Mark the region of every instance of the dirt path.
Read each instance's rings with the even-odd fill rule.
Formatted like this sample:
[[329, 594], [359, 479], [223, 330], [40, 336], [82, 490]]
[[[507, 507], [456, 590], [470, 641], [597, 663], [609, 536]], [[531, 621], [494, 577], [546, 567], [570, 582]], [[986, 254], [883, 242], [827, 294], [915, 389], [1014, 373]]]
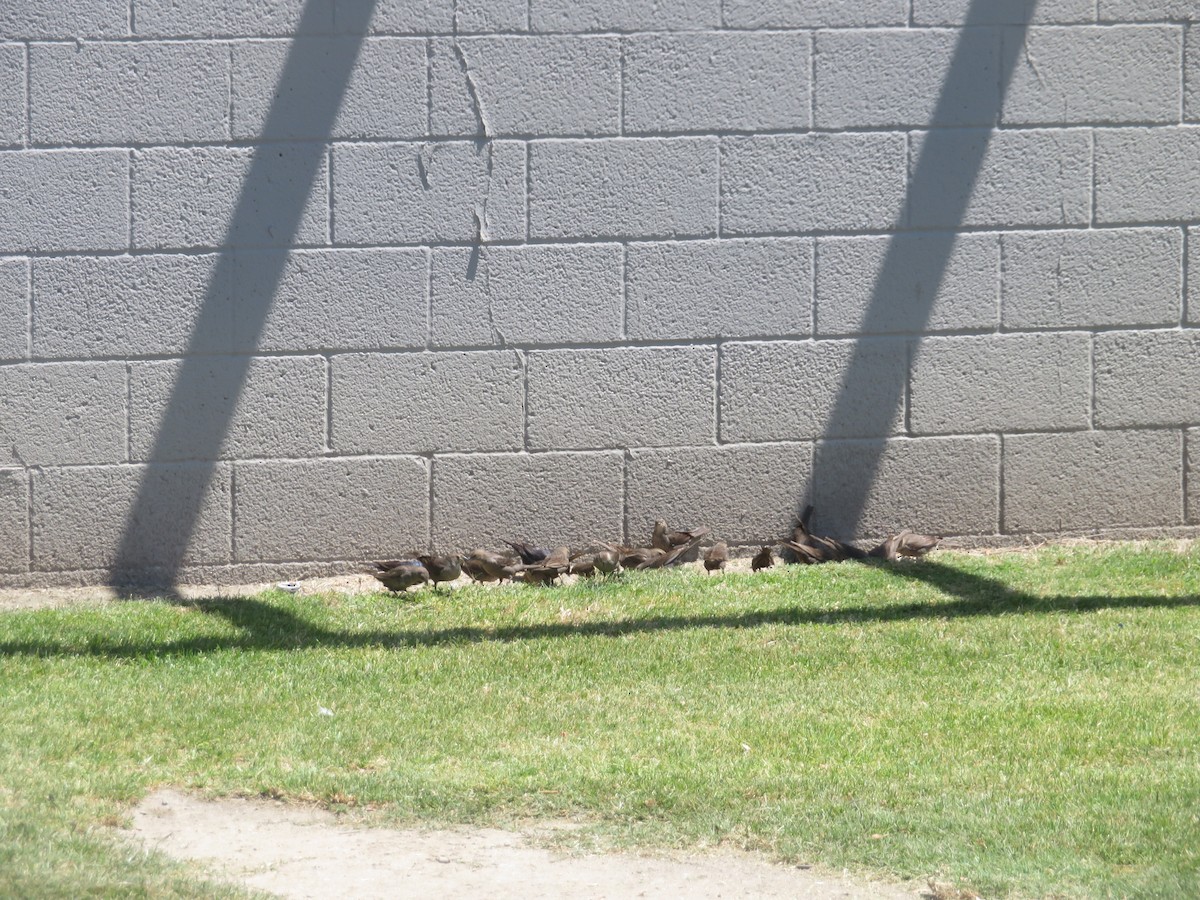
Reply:
[[798, 868], [771, 864], [749, 854], [724, 852], [701, 856], [644, 857], [618, 854], [567, 856], [535, 846], [525, 835], [492, 829], [433, 831], [353, 828], [340, 825], [332, 813], [275, 802], [242, 800], [207, 801], [176, 790], [161, 790], [147, 797], [133, 812], [132, 838], [176, 858], [203, 861], [214, 875], [287, 898], [358, 899], [406, 897], [505, 900], [666, 897], [694, 900], [705, 898], [765, 898], [913, 900], [915, 893], [895, 886], [854, 883], [843, 879], [822, 877]]

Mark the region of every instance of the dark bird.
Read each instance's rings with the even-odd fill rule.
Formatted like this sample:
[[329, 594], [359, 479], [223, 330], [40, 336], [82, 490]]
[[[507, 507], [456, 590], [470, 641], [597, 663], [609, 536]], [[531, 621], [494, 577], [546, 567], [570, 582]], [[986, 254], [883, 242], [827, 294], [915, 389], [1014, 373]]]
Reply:
[[774, 562], [772, 551], [770, 546], [763, 546], [759, 552], [753, 557], [751, 563], [752, 571], [756, 572], [773, 566]]
[[539, 562], [525, 565], [522, 570], [522, 576], [528, 583], [551, 584], [561, 575], [567, 573], [571, 564], [568, 546], [560, 546], [551, 551]]
[[521, 560], [526, 565], [530, 565], [539, 563], [546, 559], [552, 551], [546, 548], [536, 547], [524, 542], [519, 542], [503, 541], [517, 553]]
[[390, 591], [399, 593], [404, 592], [410, 587], [417, 586], [427, 583], [430, 579], [430, 573], [419, 561], [415, 560], [397, 560], [374, 562], [370, 563], [368, 571]]
[[728, 547], [726, 542], [722, 541], [712, 546], [706, 553], [704, 559], [704, 567], [708, 572], [724, 570], [729, 557]]
[[435, 588], [437, 583], [455, 581], [462, 573], [462, 559], [456, 555], [436, 555], [430, 554], [417, 557], [428, 571], [430, 579], [435, 583]]
[[462, 561], [462, 570], [476, 582], [492, 582], [507, 579], [511, 580], [519, 569], [519, 565], [510, 557], [484, 549], [477, 549]]
[[688, 543], [698, 537], [702, 537], [711, 531], [708, 527], [701, 527], [693, 529], [670, 531], [664, 521], [660, 519], [655, 522], [651, 539], [652, 546], [665, 551], [669, 551], [675, 547]]

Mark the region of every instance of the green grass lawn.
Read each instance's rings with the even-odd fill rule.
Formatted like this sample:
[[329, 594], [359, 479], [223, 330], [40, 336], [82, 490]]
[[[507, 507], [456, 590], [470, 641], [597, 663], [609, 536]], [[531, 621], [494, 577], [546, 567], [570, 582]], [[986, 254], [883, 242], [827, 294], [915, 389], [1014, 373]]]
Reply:
[[888, 567], [850, 563], [708, 578], [697, 572], [652, 572], [564, 588], [467, 588], [436, 594], [298, 597], [272, 592], [241, 600], [118, 603], [0, 614], [0, 896], [218, 895], [192, 871], [114, 842], [109, 829], [154, 785], [177, 785], [217, 794], [284, 796], [315, 801], [373, 822], [483, 823], [505, 825], [565, 816], [587, 825], [562, 839], [589, 846], [707, 847], [722, 843], [762, 850], [775, 858], [905, 879], [933, 876], [996, 896], [1200, 896], [1200, 547], [1181, 553], [1165, 546], [1048, 548], [1033, 554], [955, 555]]

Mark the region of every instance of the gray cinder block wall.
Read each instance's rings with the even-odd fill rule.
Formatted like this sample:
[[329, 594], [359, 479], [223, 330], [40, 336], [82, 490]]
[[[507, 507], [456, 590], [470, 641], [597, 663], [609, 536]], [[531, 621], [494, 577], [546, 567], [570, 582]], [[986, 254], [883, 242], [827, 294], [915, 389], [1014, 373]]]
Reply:
[[0, 6], [0, 584], [19, 585], [165, 579], [236, 581], [342, 571], [360, 559], [428, 546], [466, 548], [508, 537], [571, 543], [645, 535], [654, 517], [706, 525], [740, 545], [780, 535], [807, 499], [817, 503], [819, 527], [849, 537], [906, 527], [982, 541], [1069, 533], [1184, 534], [1200, 523], [1200, 275], [1200, 146], [1200, 3], [1195, 0], [576, 0], [21, 0]]

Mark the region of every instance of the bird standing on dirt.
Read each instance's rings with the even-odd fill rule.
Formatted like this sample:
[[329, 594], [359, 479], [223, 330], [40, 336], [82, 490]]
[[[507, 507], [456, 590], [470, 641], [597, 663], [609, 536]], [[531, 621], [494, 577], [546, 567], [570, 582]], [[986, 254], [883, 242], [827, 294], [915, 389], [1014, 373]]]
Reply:
[[416, 557], [428, 571], [430, 578], [436, 585], [442, 582], [448, 582], [456, 580], [462, 574], [462, 559], [456, 555], [438, 555], [430, 554]]
[[462, 561], [462, 570], [476, 582], [492, 582], [507, 579], [511, 580], [519, 569], [519, 565], [512, 559], [501, 554], [483, 549], [477, 549]]
[[704, 559], [704, 568], [709, 572], [724, 570], [729, 557], [727, 542], [721, 541], [711, 547], [706, 553]]
[[522, 576], [527, 583], [551, 584], [561, 575], [567, 573], [571, 566], [569, 548], [565, 546], [560, 546], [551, 551], [539, 562], [524, 566], [522, 570]]
[[903, 529], [899, 534], [890, 536], [870, 551], [867, 555], [874, 558], [881, 558], [892, 561], [900, 557], [909, 557], [920, 558], [938, 546], [939, 539], [932, 536], [916, 534]]
[[756, 572], [773, 566], [774, 562], [772, 551], [770, 546], [763, 546], [759, 552], [752, 558], [751, 565], [752, 571]]
[[419, 561], [415, 560], [397, 560], [374, 562], [370, 563], [368, 571], [390, 591], [394, 593], [404, 593], [409, 587], [418, 586], [430, 581], [430, 573]]

